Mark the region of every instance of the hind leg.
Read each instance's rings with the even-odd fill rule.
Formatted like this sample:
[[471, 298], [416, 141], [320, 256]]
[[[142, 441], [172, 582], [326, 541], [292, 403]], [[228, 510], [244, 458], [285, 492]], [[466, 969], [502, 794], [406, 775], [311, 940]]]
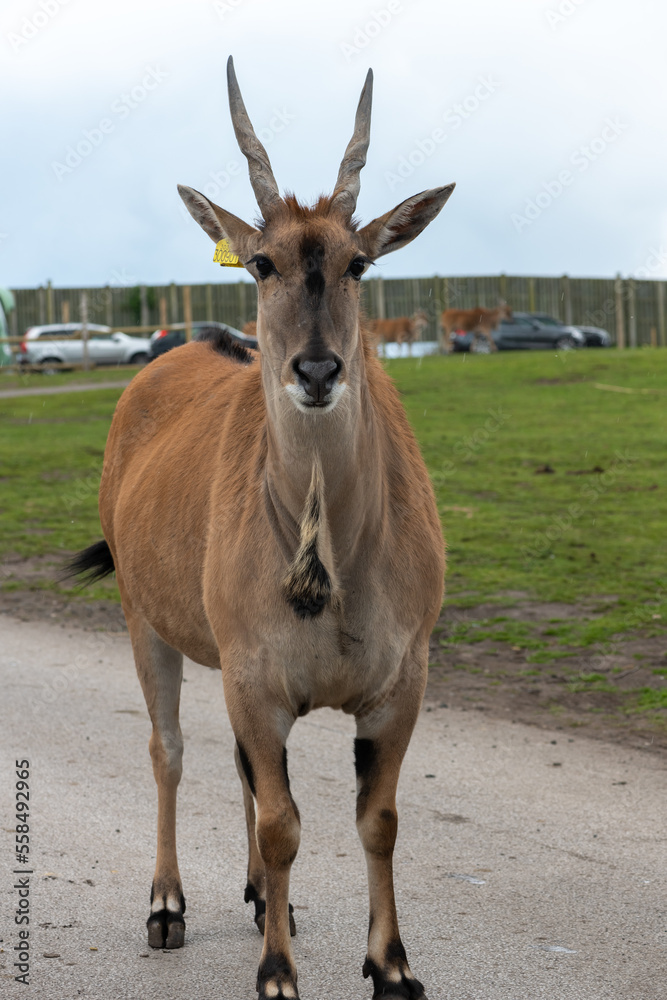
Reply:
[[484, 328], [481, 331], [488, 342], [489, 346], [491, 352], [496, 352], [498, 349], [494, 339], [492, 335], [492, 330]]
[[179, 948], [183, 946], [185, 927], [184, 917], [185, 907], [176, 851], [176, 811], [177, 789], [181, 778], [183, 745], [179, 721], [179, 707], [182, 678], [182, 654], [164, 642], [144, 619], [125, 610], [132, 643], [137, 671], [153, 727], [149, 747], [158, 794], [157, 851], [156, 867], [151, 892], [151, 911], [147, 921], [148, 943], [152, 948]]

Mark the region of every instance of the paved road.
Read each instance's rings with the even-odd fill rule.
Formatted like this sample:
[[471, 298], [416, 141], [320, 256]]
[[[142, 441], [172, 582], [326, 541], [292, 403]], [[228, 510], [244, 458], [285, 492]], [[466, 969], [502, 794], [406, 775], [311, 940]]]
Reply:
[[[219, 673], [187, 663], [182, 713], [186, 750], [179, 823], [181, 869], [188, 903], [186, 947], [177, 953], [147, 952], [144, 929], [154, 854], [155, 792], [147, 749], [149, 727], [126, 638], [4, 619], [0, 620], [1, 894], [0, 996], [66, 1000], [252, 1000], [261, 941], [242, 899], [245, 861], [242, 809]], [[663, 763], [652, 755], [487, 719], [483, 715], [436, 708], [422, 713], [400, 782], [396, 893], [410, 962], [433, 1000], [665, 1000], [667, 996], [665, 861], [667, 784]], [[301, 849], [293, 871], [292, 895], [299, 931], [295, 944], [302, 1000], [360, 1000], [372, 994], [360, 974], [367, 921], [363, 858], [355, 835], [351, 719], [322, 710], [298, 721], [290, 740], [290, 771], [303, 822]], [[13, 761], [23, 756], [31, 759], [32, 886], [30, 990], [12, 982], [12, 957], [18, 928], [10, 921], [18, 899], [13, 887]]]
[[129, 384], [129, 380], [117, 381], [91, 382], [82, 384], [78, 383], [72, 383], [56, 386], [47, 386], [35, 388], [0, 390], [0, 400], [4, 399], [46, 395], [51, 395], [87, 391], [95, 389], [106, 389], [125, 388]]

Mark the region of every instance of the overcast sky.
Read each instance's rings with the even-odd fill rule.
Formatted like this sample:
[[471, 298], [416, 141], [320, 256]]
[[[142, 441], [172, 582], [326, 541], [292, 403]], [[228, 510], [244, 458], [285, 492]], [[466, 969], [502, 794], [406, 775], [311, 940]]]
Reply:
[[667, 151], [664, 50], [667, 25], [665, 0], [473, 0], [451, 3], [434, 0], [337, 0], [333, 4], [288, 0], [4, 0], [0, 9], [0, 84], [2, 88], [0, 243], [0, 285], [29, 288], [50, 279], [58, 286], [238, 280], [245, 272], [212, 264], [213, 244], [186, 213], [175, 190], [178, 182], [200, 189], [222, 206], [252, 222], [257, 213], [244, 160], [234, 141], [224, 85], [226, 58], [231, 52], [250, 117], [267, 146], [279, 186], [309, 200], [331, 189], [352, 128], [357, 99], [369, 65], [375, 73], [372, 139], [357, 212], [367, 222], [419, 190], [456, 180], [457, 189], [439, 217], [410, 247], [381, 259], [377, 273], [390, 277], [442, 274], [542, 274], [667, 276]]

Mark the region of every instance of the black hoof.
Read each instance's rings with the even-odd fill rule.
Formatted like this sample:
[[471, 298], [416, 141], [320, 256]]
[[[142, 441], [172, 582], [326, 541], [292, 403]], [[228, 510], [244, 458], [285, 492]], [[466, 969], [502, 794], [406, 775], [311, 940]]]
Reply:
[[[148, 945], [155, 949], [175, 949], [183, 947], [184, 943], [185, 928], [184, 913], [186, 908], [184, 898], [181, 893], [180, 900], [180, 910], [170, 910], [165, 905], [159, 910], [152, 911], [147, 921], [148, 939]], [[152, 891], [151, 898], [152, 903], [154, 897]], [[167, 902], [164, 898], [163, 904]]]
[[373, 1000], [427, 1000], [423, 986], [417, 979], [413, 978], [406, 963], [403, 968], [382, 969], [373, 961], [367, 958], [363, 966], [363, 974], [364, 978], [372, 977], [374, 989]]
[[185, 924], [182, 912], [163, 909], [151, 914], [147, 920], [148, 938], [148, 945], [155, 949], [176, 949], [184, 946]]
[[283, 955], [267, 955], [261, 964], [258, 973], [256, 988], [259, 995], [259, 1000], [299, 1000], [296, 982], [296, 972]]
[[[256, 890], [252, 884], [248, 883], [245, 890], [244, 899], [245, 903], [253, 902], [255, 906], [254, 920], [261, 934], [264, 935], [265, 931], [266, 907], [266, 903], [264, 899], [260, 898]], [[293, 914], [294, 910], [293, 906], [290, 902], [289, 907], [289, 920], [290, 934], [293, 938], [296, 934], [296, 927]]]

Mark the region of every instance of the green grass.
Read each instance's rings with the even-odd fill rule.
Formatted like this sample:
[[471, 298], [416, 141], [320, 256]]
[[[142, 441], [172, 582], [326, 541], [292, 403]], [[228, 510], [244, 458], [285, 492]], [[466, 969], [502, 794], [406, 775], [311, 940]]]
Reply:
[[40, 372], [18, 373], [6, 372], [0, 369], [0, 398], [3, 391], [7, 390], [27, 388], [33, 389], [38, 388], [60, 386], [76, 383], [112, 382], [129, 380], [139, 369], [136, 367], [122, 366], [101, 366], [87, 373], [80, 370], [72, 371], [64, 371], [51, 375], [45, 375]]
[[[121, 390], [90, 390], [92, 391], [0, 400], [0, 558], [9, 554], [30, 557], [77, 550], [101, 537], [97, 498], [105, 442], [113, 412]], [[109, 589], [97, 587], [90, 590], [90, 596], [110, 596]], [[46, 587], [55, 586], [47, 577], [40, 584]]]
[[[400, 391], [429, 468], [448, 542], [447, 594], [454, 604], [475, 605], [487, 600], [510, 604], [517, 593], [536, 600], [581, 605], [585, 618], [557, 624], [560, 641], [586, 645], [608, 640], [613, 634], [642, 627], [661, 631], [667, 618], [667, 570], [664, 557], [664, 541], [667, 524], [667, 472], [663, 458], [667, 426], [667, 351], [644, 350], [623, 352], [541, 352], [481, 357], [463, 355], [388, 362], [387, 366]], [[595, 382], [638, 390], [630, 394], [596, 389]], [[546, 464], [556, 471], [551, 475], [535, 472]], [[587, 472], [598, 466], [605, 474]], [[616, 596], [613, 606], [603, 598]]]
[[[631, 351], [543, 352], [388, 361], [386, 366], [398, 387], [428, 464], [448, 542], [448, 599], [455, 604], [514, 603], [518, 594], [539, 601], [580, 605], [582, 617], [551, 622], [549, 634], [557, 646], [600, 644], [617, 634], [637, 629], [662, 630], [667, 619], [667, 571], [664, 558], [667, 497], [664, 445], [667, 427], [667, 351]], [[96, 495], [105, 440], [119, 390], [94, 390], [87, 392], [0, 401], [0, 554], [31, 556], [81, 548], [100, 536]], [[537, 663], [548, 661], [547, 642], [534, 623], [486, 619], [468, 627], [466, 639], [493, 638], [533, 651]], [[111, 369], [89, 373], [20, 377], [38, 386], [115, 377]], [[597, 382], [652, 392], [620, 393], [595, 389]], [[574, 475], [598, 466], [606, 472]], [[547, 463], [555, 474], [536, 474]]]
[[589, 690], [593, 690], [616, 693], [618, 689], [609, 680], [605, 675], [598, 673], [591, 673], [585, 674], [581, 673], [568, 683], [568, 688], [573, 693], [580, 693]]
[[650, 687], [646, 687], [639, 690], [637, 694], [637, 705], [635, 711], [651, 711], [667, 709], [667, 689], [663, 690], [656, 690]]

